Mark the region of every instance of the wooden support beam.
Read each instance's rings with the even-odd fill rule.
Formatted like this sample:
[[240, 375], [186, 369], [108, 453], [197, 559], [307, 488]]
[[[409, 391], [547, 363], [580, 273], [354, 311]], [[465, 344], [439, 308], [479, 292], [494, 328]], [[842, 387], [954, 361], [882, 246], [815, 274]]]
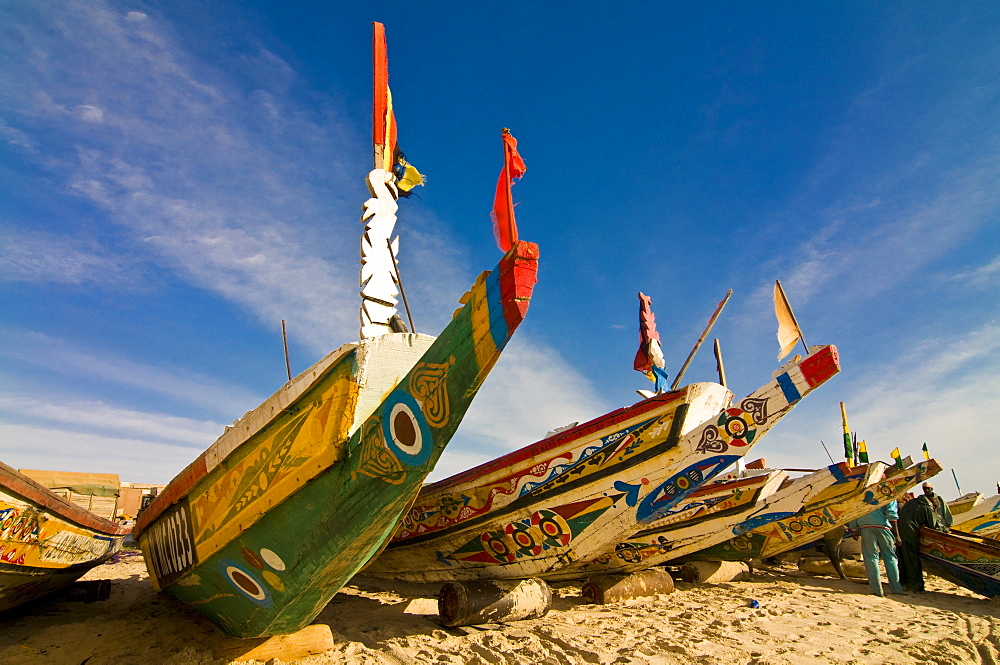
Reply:
[[272, 658], [277, 658], [282, 661], [291, 661], [315, 655], [321, 655], [334, 648], [332, 632], [327, 624], [313, 624], [294, 633], [263, 638], [243, 639], [226, 637], [213, 647], [214, 658], [230, 661], [244, 661], [249, 660], [266, 661]]

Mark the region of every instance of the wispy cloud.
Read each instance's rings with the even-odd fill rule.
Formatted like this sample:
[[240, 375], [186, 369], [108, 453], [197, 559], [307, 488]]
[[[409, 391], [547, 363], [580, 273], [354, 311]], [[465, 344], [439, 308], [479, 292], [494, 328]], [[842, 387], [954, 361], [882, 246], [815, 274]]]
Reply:
[[223, 433], [224, 423], [196, 420], [164, 414], [142, 412], [93, 401], [65, 401], [55, 402], [25, 396], [11, 397], [0, 396], [0, 413], [15, 414], [17, 419], [27, 419], [37, 424], [51, 426], [55, 425], [70, 426], [76, 430], [83, 430], [99, 433], [110, 433], [117, 437], [126, 436], [136, 436], [173, 445], [194, 446], [204, 448]]
[[6, 463], [17, 468], [35, 468], [110, 473], [117, 473], [123, 481], [138, 482], [165, 483], [192, 461], [200, 450], [143, 439], [80, 432], [72, 428], [47, 428], [35, 426], [0, 423], [0, 455]]
[[1000, 276], [1000, 256], [997, 256], [987, 264], [967, 271], [957, 273], [950, 276], [950, 280], [956, 282], [965, 283], [971, 286], [986, 286], [996, 281]]
[[[851, 429], [867, 441], [869, 450], [875, 458], [888, 459], [891, 449], [898, 446], [904, 453], [919, 458], [921, 445], [926, 441], [932, 455], [937, 456], [945, 468], [955, 467], [965, 490], [989, 491], [1000, 478], [993, 463], [995, 443], [990, 427], [1000, 395], [1000, 377], [994, 369], [1000, 364], [1000, 323], [993, 321], [976, 330], [953, 340], [930, 340], [920, 347], [857, 373], [850, 385], [840, 385], [839, 393], [847, 405]], [[758, 452], [777, 465], [800, 467], [805, 463], [823, 464], [826, 460], [818, 441], [825, 440], [834, 459], [842, 459], [843, 451], [839, 436], [840, 413], [828, 407], [822, 414], [815, 409], [816, 402], [803, 402], [787, 421], [792, 427], [776, 427]]]
[[[216, 378], [200, 375], [188, 369], [159, 367], [102, 352], [94, 352], [83, 349], [70, 342], [44, 334], [0, 327], [6, 342], [0, 350], [0, 356], [7, 360], [9, 369], [12, 363], [31, 368], [35, 371], [56, 372], [62, 379], [61, 384], [68, 386], [83, 379], [89, 384], [100, 383], [147, 395], [166, 397], [179, 403], [220, 414], [233, 414], [233, 419], [258, 404], [264, 397]], [[64, 387], [55, 391], [63, 393], [60, 398], [69, 401], [79, 400], [72, 393], [72, 387]], [[8, 389], [19, 381], [7, 375], [4, 382]]]
[[134, 263], [100, 246], [95, 242], [69, 236], [52, 234], [42, 231], [23, 231], [15, 233], [8, 229], [0, 229], [0, 281], [83, 285], [99, 283], [111, 284], [120, 289], [128, 289], [141, 273]]

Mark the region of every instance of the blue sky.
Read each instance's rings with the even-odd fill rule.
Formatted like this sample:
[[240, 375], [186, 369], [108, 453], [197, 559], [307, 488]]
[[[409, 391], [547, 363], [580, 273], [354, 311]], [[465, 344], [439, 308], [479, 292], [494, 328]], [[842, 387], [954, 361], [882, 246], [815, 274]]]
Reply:
[[[166, 482], [238, 418], [286, 380], [279, 321], [287, 320], [293, 373], [357, 336], [360, 209], [370, 166], [371, 20], [385, 22], [400, 144], [429, 180], [400, 210], [401, 269], [418, 331], [437, 333], [476, 274], [499, 260], [488, 215], [501, 158], [500, 128], [511, 127], [529, 171], [514, 189], [521, 237], [541, 245], [540, 279], [529, 313], [432, 477], [447, 475], [541, 438], [548, 430], [631, 403], [649, 382], [633, 370], [639, 290], [650, 294], [672, 378], [718, 302], [730, 287], [735, 293], [712, 334], [722, 345], [730, 387], [740, 397], [767, 381], [778, 364], [771, 287], [780, 278], [810, 344], [835, 343], [844, 371], [799, 405], [755, 450], [775, 466], [816, 467], [841, 452], [839, 401], [846, 402], [852, 427], [883, 460], [895, 446], [917, 458], [924, 441], [947, 470], [937, 483], [947, 498], [958, 494], [948, 470], [954, 469], [963, 489], [992, 494], [999, 477], [992, 426], [1000, 410], [1000, 9], [995, 3], [617, 3], [408, 3], [112, 2], [92, 1], [33, 3], [0, 0], [0, 445], [0, 459], [13, 466], [113, 472], [135, 482]], [[710, 338], [684, 380], [715, 380]]]

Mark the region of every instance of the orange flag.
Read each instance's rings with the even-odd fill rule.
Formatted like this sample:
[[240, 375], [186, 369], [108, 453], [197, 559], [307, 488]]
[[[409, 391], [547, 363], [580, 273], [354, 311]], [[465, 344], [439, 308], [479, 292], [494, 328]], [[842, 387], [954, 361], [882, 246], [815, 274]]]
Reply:
[[504, 146], [504, 166], [500, 174], [497, 185], [493, 210], [491, 215], [494, 225], [494, 232], [499, 246], [502, 251], [507, 252], [518, 239], [511, 188], [514, 180], [521, 177], [526, 172], [526, 167], [518, 152], [516, 139], [512, 136], [507, 128], [502, 129], [502, 138]]

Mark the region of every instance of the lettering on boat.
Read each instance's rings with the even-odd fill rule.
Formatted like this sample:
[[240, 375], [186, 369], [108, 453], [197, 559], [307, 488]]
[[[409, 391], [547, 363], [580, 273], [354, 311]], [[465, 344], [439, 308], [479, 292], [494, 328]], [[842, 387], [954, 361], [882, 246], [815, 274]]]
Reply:
[[147, 541], [146, 556], [161, 588], [168, 586], [193, 567], [197, 561], [188, 506], [186, 500], [170, 508], [145, 531]]

